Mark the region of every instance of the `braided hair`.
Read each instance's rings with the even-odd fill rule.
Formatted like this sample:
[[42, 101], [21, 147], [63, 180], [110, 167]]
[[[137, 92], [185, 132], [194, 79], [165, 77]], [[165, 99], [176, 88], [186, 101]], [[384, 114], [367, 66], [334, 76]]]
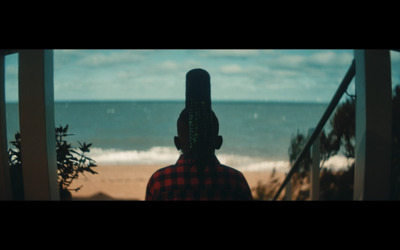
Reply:
[[181, 113], [178, 122], [188, 125], [189, 135], [189, 153], [191, 154], [196, 165], [200, 168], [204, 167], [206, 165], [214, 165], [214, 152], [216, 143], [215, 140], [218, 134], [219, 125], [218, 120], [215, 114], [212, 110], [211, 105], [210, 76], [207, 71], [200, 69], [193, 69], [186, 74], [186, 97], [185, 108]]
[[190, 109], [185, 108], [180, 114], [177, 123], [178, 128], [182, 126], [187, 127], [188, 133], [188, 150], [187, 154], [190, 154], [195, 162], [197, 164], [201, 167], [207, 164], [210, 165], [214, 165], [214, 154], [216, 146], [216, 138], [218, 134], [219, 128], [219, 124], [218, 119], [213, 111], [207, 112], [206, 111], [200, 112], [194, 112], [192, 115], [189, 111]]

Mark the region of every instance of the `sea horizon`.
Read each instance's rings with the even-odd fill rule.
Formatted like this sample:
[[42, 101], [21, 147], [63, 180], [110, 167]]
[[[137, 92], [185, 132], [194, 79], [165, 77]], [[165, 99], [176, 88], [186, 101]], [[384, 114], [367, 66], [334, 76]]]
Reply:
[[[175, 163], [180, 153], [173, 144], [173, 138], [176, 134], [176, 121], [180, 112], [184, 107], [185, 100], [55, 100], [55, 127], [69, 125], [69, 133], [74, 135], [68, 138], [73, 147], [77, 147], [77, 141], [89, 143], [93, 143], [89, 157], [91, 157], [100, 165], [170, 165]], [[221, 163], [243, 170], [252, 171], [268, 170], [287, 171], [289, 164], [288, 150], [290, 143], [290, 138], [299, 132], [306, 134], [311, 127], [315, 127], [326, 108], [328, 104], [324, 103], [294, 102], [249, 100], [215, 100], [212, 107], [220, 122], [220, 134], [225, 138], [221, 149], [215, 152]], [[13, 135], [18, 129], [17, 103], [7, 103], [7, 121], [8, 141], [13, 140]], [[343, 162], [343, 158], [336, 161]]]
[[[329, 104], [329, 101], [322, 101], [300, 100], [276, 100], [270, 99], [272, 100], [254, 99], [212, 99], [212, 103], [229, 103], [233, 102], [244, 103], [277, 103], [300, 104]], [[54, 103], [67, 102], [185, 102], [185, 99], [54, 99]], [[19, 103], [19, 100], [6, 100], [5, 104], [14, 104]]]

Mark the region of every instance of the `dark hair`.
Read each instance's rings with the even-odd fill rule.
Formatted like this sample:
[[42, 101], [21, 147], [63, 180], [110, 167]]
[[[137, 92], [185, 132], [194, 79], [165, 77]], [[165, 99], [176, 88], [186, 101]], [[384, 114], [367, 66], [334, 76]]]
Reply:
[[195, 103], [188, 104], [193, 106], [187, 109], [186, 108], [181, 112], [177, 122], [177, 126], [182, 125], [187, 126], [189, 133], [189, 152], [196, 164], [202, 167], [207, 164], [214, 165], [214, 155], [216, 144], [215, 140], [218, 135], [219, 129], [219, 123], [218, 119], [213, 111], [205, 105], [199, 103]]
[[[204, 168], [205, 165], [209, 165], [213, 166], [215, 162], [215, 157], [214, 152], [216, 144], [215, 140], [218, 135], [218, 120], [211, 108], [211, 81], [209, 73], [205, 70], [200, 68], [189, 70], [186, 75], [186, 94], [185, 109], [182, 111], [178, 120], [178, 127], [180, 122], [187, 126], [188, 130], [188, 148], [186, 153], [191, 155], [190, 157], [192, 160], [191, 164], [195, 164], [199, 170]], [[201, 174], [203, 171], [199, 171]]]

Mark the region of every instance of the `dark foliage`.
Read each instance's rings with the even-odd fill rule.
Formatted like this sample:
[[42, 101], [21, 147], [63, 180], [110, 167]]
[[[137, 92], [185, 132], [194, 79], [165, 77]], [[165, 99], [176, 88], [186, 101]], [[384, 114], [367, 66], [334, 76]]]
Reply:
[[67, 133], [68, 131], [68, 124], [64, 127], [60, 126], [61, 127], [56, 128], [56, 147], [57, 159], [58, 179], [60, 191], [67, 193], [66, 190], [78, 191], [82, 186], [75, 189], [68, 189], [74, 179], [78, 178], [80, 173], [84, 175], [84, 172], [88, 172], [92, 174], [98, 174], [92, 168], [97, 166], [94, 160], [85, 155], [90, 152], [90, 146], [92, 146], [92, 143], [87, 144], [85, 143], [81, 144], [78, 140], [79, 146], [77, 149], [71, 147], [71, 144], [65, 140], [66, 137], [72, 135]]
[[321, 156], [324, 161], [335, 155], [339, 152], [340, 148], [343, 147], [343, 152], [347, 158], [354, 158], [355, 156], [354, 150], [355, 142], [355, 99], [349, 99], [338, 107], [334, 115], [330, 122], [331, 126], [331, 131], [326, 135], [323, 131], [321, 138]]
[[[319, 166], [322, 168], [325, 161], [341, 152], [348, 158], [354, 158], [355, 130], [355, 101], [350, 99], [338, 106], [333, 116], [330, 121], [331, 128], [329, 132], [322, 131], [320, 139], [320, 155], [322, 164]], [[353, 196], [354, 168], [354, 163], [346, 170], [335, 173], [327, 169], [323, 169], [320, 179], [320, 200], [351, 200]], [[292, 138], [289, 150], [289, 158], [292, 165], [294, 160], [300, 152], [307, 140], [305, 136], [298, 133], [296, 137]], [[292, 178], [293, 185], [301, 185], [305, 182], [309, 172], [309, 167], [311, 163], [309, 152], [306, 158], [301, 164], [300, 172]], [[294, 199], [306, 199], [308, 195], [300, 192], [298, 197], [294, 197]]]
[[396, 200], [400, 200], [400, 86], [397, 86], [394, 92], [392, 104], [392, 159], [391, 180], [391, 199]]
[[[355, 158], [355, 100], [351, 99], [338, 106], [330, 122], [331, 128], [329, 133], [322, 132], [321, 141], [320, 155], [322, 162], [321, 166], [323, 167], [325, 161], [331, 157], [341, 152], [348, 158]], [[324, 168], [321, 173], [320, 184], [320, 200], [349, 200], [353, 199], [353, 195], [354, 173], [355, 163], [352, 163], [347, 170], [333, 172]], [[392, 200], [400, 200], [400, 86], [397, 86], [394, 91], [392, 99], [392, 155], [391, 178], [391, 192], [390, 196]], [[296, 137], [291, 139], [291, 145], [289, 149], [289, 157], [292, 164], [296, 157], [305, 143], [305, 139], [304, 135], [298, 133]], [[306, 166], [301, 166], [302, 171], [308, 171]], [[308, 164], [305, 162], [301, 164]]]
[[8, 151], [8, 160], [10, 167], [10, 172], [11, 182], [13, 193], [13, 199], [16, 200], [23, 200], [24, 198], [23, 182], [22, 175], [21, 149], [21, 137], [19, 132], [17, 132], [14, 137], [15, 140], [10, 142], [15, 148], [10, 148]]
[[[291, 137], [291, 142], [290, 146], [288, 150], [290, 164], [293, 165], [297, 158], [300, 153], [307, 142], [308, 138], [302, 134], [301, 134], [298, 130], [296, 135]], [[300, 163], [300, 167], [298, 169], [298, 173], [303, 174], [303, 175], [309, 171], [310, 170], [311, 158], [310, 152], [308, 152]]]
[[[92, 168], [97, 166], [94, 160], [85, 155], [90, 152], [91, 143], [88, 144], [84, 143], [83, 144], [78, 141], [80, 147], [76, 148], [71, 147], [71, 144], [67, 142], [65, 138], [72, 135], [67, 133], [69, 127], [67, 124], [65, 127], [61, 126], [55, 129], [56, 139], [57, 168], [58, 170], [58, 179], [60, 194], [60, 199], [64, 200], [72, 198], [70, 191], [77, 191], [83, 186], [73, 189], [69, 188], [73, 180], [78, 178], [80, 173], [84, 175], [85, 171], [94, 174], [98, 174]], [[9, 162], [11, 173], [14, 199], [20, 200], [24, 198], [23, 192], [22, 171], [21, 140], [20, 132], [15, 133], [15, 140], [10, 142], [15, 148], [10, 148], [8, 152]]]
[[323, 169], [321, 174], [320, 181], [320, 200], [352, 200], [353, 198], [354, 169], [354, 164], [349, 167], [349, 169], [345, 171], [339, 171], [335, 173], [327, 169]]

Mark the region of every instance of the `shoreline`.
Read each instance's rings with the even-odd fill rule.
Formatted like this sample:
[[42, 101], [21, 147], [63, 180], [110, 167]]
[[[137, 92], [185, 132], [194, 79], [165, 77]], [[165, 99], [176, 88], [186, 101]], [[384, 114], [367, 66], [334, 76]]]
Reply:
[[[92, 169], [99, 173], [94, 175], [89, 173], [82, 175], [71, 184], [70, 189], [73, 189], [82, 186], [78, 192], [71, 191], [72, 196], [72, 200], [127, 200], [144, 201], [147, 183], [152, 174], [157, 170], [164, 167], [164, 165], [100, 165]], [[245, 171], [241, 170], [246, 179], [253, 193], [253, 198], [255, 193], [254, 189], [260, 181], [263, 184], [269, 184], [271, 181], [271, 177], [272, 171]], [[286, 173], [275, 172], [275, 178], [283, 179]]]

